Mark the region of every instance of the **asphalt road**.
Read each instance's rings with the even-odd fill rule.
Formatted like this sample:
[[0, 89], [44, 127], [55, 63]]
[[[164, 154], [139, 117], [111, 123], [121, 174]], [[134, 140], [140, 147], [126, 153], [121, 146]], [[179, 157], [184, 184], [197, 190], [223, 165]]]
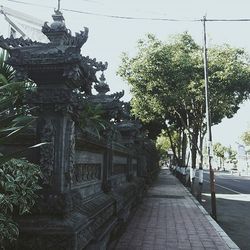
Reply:
[[[244, 177], [217, 172], [215, 175], [216, 180], [215, 183], [216, 198], [217, 216], [217, 221], [224, 230], [242, 250], [250, 250], [250, 183], [250, 176]], [[209, 178], [209, 173], [205, 171], [204, 176], [204, 181], [202, 193], [202, 201], [201, 203], [208, 212], [211, 213], [210, 187]]]
[[[225, 190], [224, 191], [223, 193], [227, 190], [233, 193], [250, 194], [250, 176], [240, 176], [228, 174], [223, 174], [223, 172], [217, 172], [216, 174], [215, 172], [216, 180], [216, 189], [218, 189], [218, 192], [223, 190], [221, 190], [221, 188]], [[204, 172], [204, 180], [205, 182], [209, 182], [209, 174], [206, 170], [206, 172]]]

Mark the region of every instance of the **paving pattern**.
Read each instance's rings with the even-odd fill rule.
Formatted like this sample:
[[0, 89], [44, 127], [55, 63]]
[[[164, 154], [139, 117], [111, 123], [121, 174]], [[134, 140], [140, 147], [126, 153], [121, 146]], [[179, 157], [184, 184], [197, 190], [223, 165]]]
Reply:
[[188, 249], [197, 250], [207, 249], [214, 250], [239, 249], [235, 244], [190, 194], [186, 188], [167, 170], [163, 169], [156, 182], [148, 191], [146, 196], [128, 225], [125, 232], [121, 237], [115, 247], [116, 250], [163, 250]]

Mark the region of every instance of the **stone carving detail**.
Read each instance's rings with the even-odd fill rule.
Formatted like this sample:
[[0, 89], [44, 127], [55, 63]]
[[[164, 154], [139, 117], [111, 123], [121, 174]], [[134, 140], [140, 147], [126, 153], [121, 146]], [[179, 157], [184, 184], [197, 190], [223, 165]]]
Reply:
[[51, 83], [55, 85], [64, 84], [71, 89], [80, 89], [81, 92], [91, 93], [91, 86], [93, 82], [98, 82], [98, 81], [95, 75], [97, 71], [107, 69], [107, 63], [98, 62], [95, 58], [93, 59], [81, 55], [80, 50], [83, 45], [87, 40], [88, 36], [88, 27], [73, 36], [70, 30], [66, 28], [63, 15], [58, 9], [53, 16], [53, 21], [49, 26], [46, 22], [41, 31], [46, 35], [50, 42], [48, 43], [41, 43], [35, 42], [21, 38], [15, 39], [13, 37], [7, 38], [0, 37], [0, 47], [1, 47], [9, 51], [10, 56], [6, 62], [16, 70], [19, 75], [18, 78], [22, 80], [27, 77], [31, 79], [39, 85], [47, 85]]
[[42, 45], [42, 43], [34, 41], [32, 41], [29, 39], [23, 39], [23, 37], [19, 38], [16, 38], [12, 37], [4, 39], [4, 37], [2, 36], [0, 36], [0, 47], [1, 47], [9, 51], [10, 51], [11, 48], [20, 47], [24, 47], [38, 45]]
[[97, 84], [94, 87], [98, 93], [99, 94], [95, 95], [89, 96], [88, 101], [89, 101], [96, 105], [96, 104], [100, 104], [104, 113], [103, 114], [104, 117], [108, 120], [113, 119], [111, 118], [116, 118], [118, 113], [121, 108], [122, 103], [119, 99], [124, 96], [124, 91], [113, 93], [115, 94], [108, 94], [106, 93], [110, 90], [105, 78], [104, 73], [102, 73]]
[[55, 10], [55, 14], [53, 15], [52, 16], [54, 22], [53, 22], [49, 27], [48, 22], [45, 22], [43, 28], [42, 26], [42, 31], [49, 39], [52, 43], [57, 43], [76, 47], [81, 48], [88, 38], [88, 31], [89, 31], [87, 27], [84, 27], [84, 31], [80, 31], [80, 33], [76, 33], [74, 38], [71, 34], [71, 30], [67, 29], [65, 25], [64, 18], [60, 10]]
[[104, 95], [108, 92], [110, 91], [109, 85], [107, 84], [105, 80], [106, 80], [106, 79], [103, 73], [102, 73], [99, 79], [99, 84], [96, 84], [94, 87], [99, 94], [100, 95]]
[[43, 184], [51, 186], [52, 184], [52, 178], [54, 170], [55, 156], [55, 125], [53, 120], [51, 119], [45, 119], [41, 122], [41, 124], [43, 123], [42, 127], [40, 131], [40, 141], [43, 142], [48, 142], [48, 144], [46, 145], [41, 146], [40, 151], [40, 162], [43, 172]]
[[82, 163], [80, 164], [75, 164], [72, 179], [73, 177], [73, 184], [79, 184], [85, 182], [83, 181], [100, 180], [101, 176], [101, 164]]
[[84, 31], [80, 31], [80, 33], [75, 32], [75, 37], [69, 37], [69, 38], [66, 42], [65, 40], [65, 45], [75, 46], [78, 47], [82, 47], [82, 45], [86, 42], [88, 38], [88, 34], [89, 30], [87, 27], [84, 27]]
[[134, 174], [136, 174], [138, 166], [138, 164], [137, 159], [132, 159], [132, 170]]
[[68, 120], [67, 122], [66, 133], [66, 143], [67, 141], [66, 150], [65, 161], [67, 164], [65, 173], [66, 185], [70, 185], [73, 184], [73, 175], [75, 160], [75, 128], [74, 123], [72, 120]]
[[[77, 210], [78, 212], [86, 215], [87, 213], [89, 216], [89, 218], [92, 218], [90, 222], [87, 227], [85, 226], [77, 232], [77, 241], [79, 242], [81, 250], [82, 249], [84, 249], [86, 243], [93, 239], [96, 239], [96, 235], [95, 232], [96, 232], [102, 227], [104, 223], [114, 215], [114, 209], [113, 200], [102, 195], [103, 196], [100, 196], [83, 203], [82, 202], [77, 205]], [[101, 209], [104, 208], [105, 206], [105, 209]]]
[[40, 111], [46, 113], [48, 110], [65, 114], [72, 114], [76, 107], [77, 109], [80, 104], [81, 106], [81, 101], [78, 97], [77, 94], [69, 90], [57, 88], [58, 89], [52, 89], [42, 88], [35, 92], [31, 91], [27, 92], [25, 98], [25, 102], [33, 105], [38, 106]]
[[117, 156], [113, 156], [113, 160], [112, 173], [113, 175], [122, 174], [126, 172], [127, 164], [128, 166], [127, 159], [126, 157], [115, 155]]
[[76, 64], [74, 65], [70, 65], [66, 67], [65, 67], [63, 75], [65, 78], [70, 80], [74, 82], [75, 81], [79, 80], [81, 77], [81, 69], [78, 64], [77, 66]]
[[125, 173], [125, 170], [127, 165], [125, 164], [113, 164], [112, 170], [112, 174], [114, 175], [121, 174]]
[[75, 97], [72, 92], [67, 89], [62, 89], [58, 88], [54, 90], [52, 89], [48, 89], [44, 88], [42, 89], [37, 90], [39, 91], [33, 92], [29, 91], [26, 96], [26, 99], [28, 103], [40, 104], [49, 103], [67, 103], [71, 102], [75, 100]]
[[99, 62], [95, 59], [97, 58], [92, 59], [88, 56], [82, 56], [81, 65], [83, 68], [87, 66], [86, 65], [90, 66], [92, 70], [96, 71], [95, 72], [99, 71], [103, 71], [107, 69], [108, 65], [108, 64], [106, 61], [105, 63]]
[[91, 240], [93, 239], [93, 233], [94, 229], [90, 228], [85, 228], [84, 226], [84, 229], [80, 230], [77, 234], [77, 241], [79, 245], [84, 248], [90, 241]]
[[[32, 210], [32, 214], [40, 215], [38, 214], [45, 215], [64, 216], [72, 211], [73, 204], [72, 203], [72, 198], [70, 194], [69, 193], [61, 194], [50, 194], [46, 193], [46, 190], [42, 190], [38, 200], [36, 201], [35, 205]], [[51, 226], [49, 221], [47, 226]]]

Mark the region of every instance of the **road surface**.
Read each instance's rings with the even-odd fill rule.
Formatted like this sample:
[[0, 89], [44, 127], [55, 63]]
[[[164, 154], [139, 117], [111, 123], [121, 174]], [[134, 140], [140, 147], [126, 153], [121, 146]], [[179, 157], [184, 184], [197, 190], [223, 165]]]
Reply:
[[[244, 177], [228, 174], [221, 172], [216, 172], [215, 175], [216, 180], [215, 184], [216, 194], [217, 216], [218, 223], [241, 249], [246, 250], [250, 249], [250, 184], [250, 176]], [[209, 174], [206, 170], [204, 173], [204, 179], [202, 199], [202, 204], [207, 211], [211, 213], [210, 187], [209, 178]]]

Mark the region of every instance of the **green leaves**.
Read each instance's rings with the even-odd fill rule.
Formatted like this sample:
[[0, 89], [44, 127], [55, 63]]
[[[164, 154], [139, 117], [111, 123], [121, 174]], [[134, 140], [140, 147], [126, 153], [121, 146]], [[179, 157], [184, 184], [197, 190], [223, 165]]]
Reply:
[[3, 214], [0, 211], [0, 233], [1, 231], [0, 238], [0, 242], [2, 245], [0, 246], [4, 247], [4, 243], [6, 242], [6, 238], [7, 239], [11, 242], [17, 239], [19, 234], [19, 232], [18, 228], [16, 224], [11, 218], [7, 217]]
[[41, 176], [40, 168], [36, 165], [31, 163], [24, 159], [12, 159], [0, 165], [0, 230], [1, 234], [0, 239], [0, 244], [4, 244], [5, 240], [14, 241], [18, 236], [18, 229], [16, 224], [12, 218], [13, 214], [17, 214], [21, 215], [29, 213], [31, 209], [35, 202], [36, 197], [37, 197], [36, 193], [41, 187], [37, 184], [38, 180]]
[[100, 104], [94, 105], [88, 104], [90, 103], [85, 102], [83, 110], [80, 112], [77, 119], [75, 119], [79, 127], [84, 131], [95, 136], [98, 136], [100, 139], [100, 131], [102, 131], [108, 126], [108, 122], [103, 119], [103, 110]]
[[0, 54], [0, 86], [3, 85], [7, 84], [13, 80], [14, 78], [14, 73], [15, 73], [12, 67], [7, 64], [5, 62], [8, 57], [8, 55], [7, 51], [3, 50], [2, 50]]
[[[158, 120], [166, 120], [177, 129], [183, 129], [191, 142], [193, 142], [193, 147], [198, 149], [198, 137], [203, 138], [206, 131], [205, 110], [205, 99], [203, 53], [203, 48], [197, 44], [189, 34], [186, 32], [173, 37], [169, 42], [161, 41], [152, 35], [147, 35], [146, 39], [138, 41], [138, 54], [131, 58], [127, 55], [123, 55], [121, 64], [117, 74], [127, 81], [130, 86], [133, 96], [131, 104], [133, 114], [144, 122], [148, 124]], [[214, 46], [208, 49], [208, 67], [210, 98], [210, 104], [212, 125], [220, 123], [224, 117], [231, 117], [237, 112], [240, 103], [249, 98], [250, 88], [250, 75], [249, 58], [243, 49], [235, 48], [228, 45]], [[163, 122], [160, 129], [165, 127]]]
[[[170, 42], [163, 42], [158, 40], [153, 36], [148, 36], [144, 41], [140, 41], [138, 54], [134, 57], [130, 58], [126, 55], [124, 55], [122, 63], [119, 69], [118, 74], [128, 81], [131, 87], [131, 91], [133, 95], [132, 102], [132, 111], [135, 116], [140, 118], [145, 123], [149, 123], [155, 120], [168, 120], [170, 124], [174, 124], [179, 127], [189, 123], [190, 127], [197, 126], [201, 123], [204, 116], [203, 110], [205, 110], [203, 74], [203, 66], [201, 54], [202, 50], [194, 41], [190, 35], [186, 33], [174, 37]], [[165, 128], [164, 122], [162, 128]]]
[[[20, 215], [29, 213], [34, 203], [37, 196], [36, 191], [40, 189], [38, 181], [41, 176], [41, 170], [37, 165], [30, 163], [24, 159], [14, 159], [20, 157], [27, 148], [25, 149], [16, 151], [5, 155], [0, 152], [0, 246], [3, 247], [12, 241], [16, 240], [18, 236], [18, 229], [17, 225], [13, 219], [13, 215]], [[6, 54], [0, 52], [0, 145], [5, 143], [28, 128], [34, 121], [36, 118], [30, 115], [31, 109], [24, 105], [22, 101], [26, 90], [26, 83], [20, 82], [13, 82], [14, 78], [14, 72], [4, 61]], [[31, 146], [30, 148], [33, 148], [40, 145]]]
[[241, 138], [246, 146], [250, 146], [250, 130], [246, 131], [241, 135]]

